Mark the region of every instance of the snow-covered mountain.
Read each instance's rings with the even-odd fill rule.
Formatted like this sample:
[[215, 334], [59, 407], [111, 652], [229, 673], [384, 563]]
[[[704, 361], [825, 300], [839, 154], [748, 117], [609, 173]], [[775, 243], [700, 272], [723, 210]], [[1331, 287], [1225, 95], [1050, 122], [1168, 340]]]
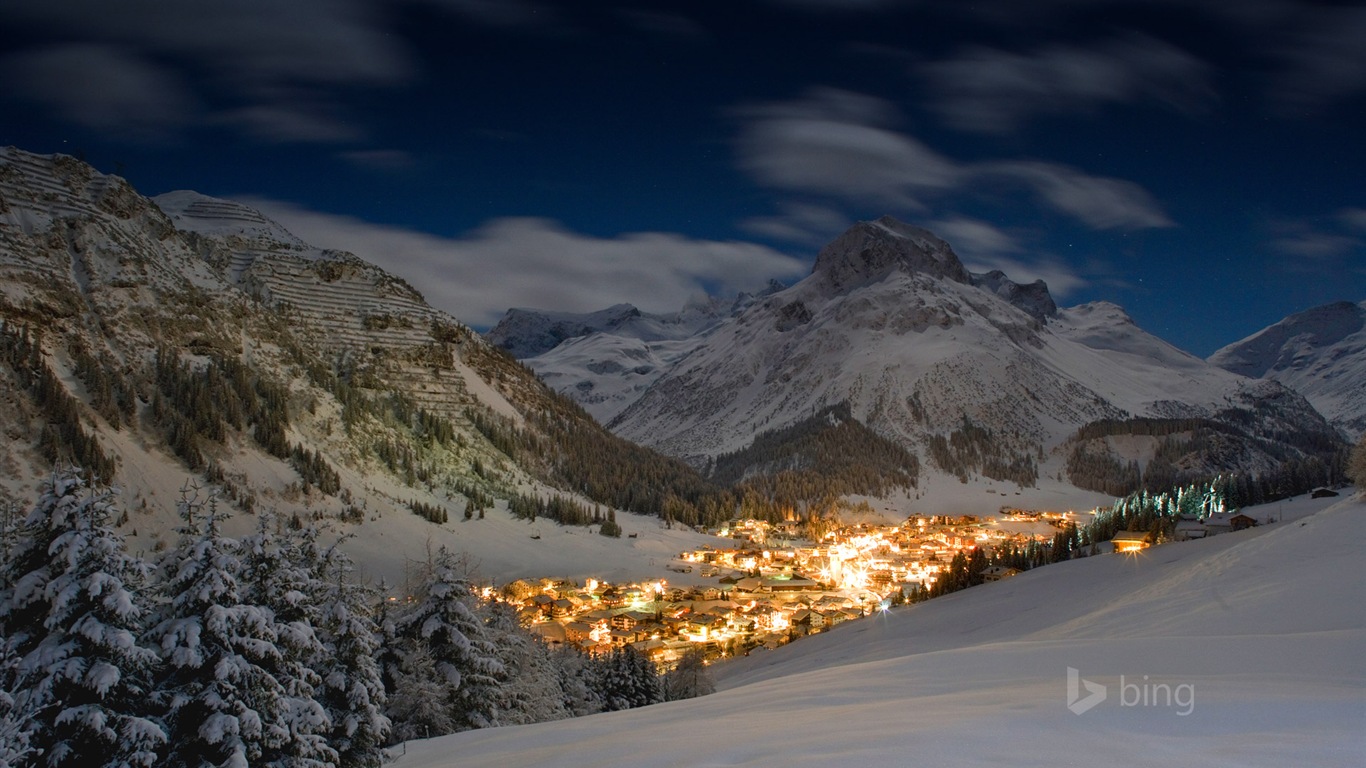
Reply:
[[676, 313], [646, 313], [627, 303], [591, 313], [569, 313], [513, 308], [484, 337], [531, 367], [552, 388], [573, 398], [600, 422], [606, 423], [643, 394], [645, 390], [676, 361], [696, 347], [710, 327], [750, 306], [754, 301], [784, 288], [774, 281], [758, 294], [743, 293], [729, 301], [697, 296]]
[[405, 745], [394, 768], [437, 768], [551, 764], [565, 768], [585, 767], [909, 765], [1359, 766], [1366, 751], [1366, 732], [1361, 728], [1366, 674], [1366, 614], [1359, 609], [1366, 590], [1358, 543], [1366, 532], [1366, 506], [1358, 498], [1301, 518], [1294, 503], [1271, 511], [1282, 523], [1204, 540], [1163, 545], [1140, 556], [1101, 555], [1049, 566], [861, 621], [782, 647], [713, 667], [720, 692], [709, 696], [568, 721], [461, 733]]
[[[243, 511], [266, 509], [331, 523], [359, 534], [350, 543], [369, 571], [399, 581], [406, 557], [421, 559], [436, 545], [491, 554], [485, 572], [505, 575], [538, 558], [519, 522], [460, 519], [468, 504], [500, 511], [515, 493], [548, 495], [588, 487], [606, 504], [617, 481], [591, 476], [605, 461], [654, 464], [663, 490], [673, 478], [700, 485], [695, 473], [617, 439], [459, 321], [433, 308], [405, 281], [349, 253], [315, 248], [249, 207], [183, 190], [148, 200], [121, 178], [102, 174], [73, 157], [33, 155], [11, 147], [0, 151], [0, 348], [0, 467], [0, 504], [29, 505], [54, 462], [77, 461], [122, 488], [122, 504], [133, 511], [126, 530], [148, 549], [172, 536], [179, 493], [189, 483]], [[612, 561], [592, 546], [563, 548], [600, 563]], [[414, 513], [439, 511], [449, 522], [433, 522]], [[578, 570], [561, 558], [560, 572]]]
[[1366, 431], [1366, 301], [1355, 303], [1344, 301], [1310, 309], [1290, 316], [1244, 339], [1220, 349], [1207, 359], [1210, 363], [1243, 376], [1275, 380], [1300, 392], [1333, 424], [1354, 440]]
[[[942, 468], [989, 448], [996, 457], [978, 457], [980, 470], [990, 459], [1024, 472], [1088, 423], [1136, 418], [1223, 420], [1271, 436], [1274, 431], [1323, 433], [1329, 429], [1305, 401], [1275, 382], [1252, 382], [1189, 355], [1138, 328], [1120, 308], [1104, 302], [1057, 310], [1042, 283], [1020, 287], [999, 274], [970, 275], [947, 243], [925, 230], [887, 218], [857, 224], [822, 250], [809, 277], [711, 328], [704, 339], [608, 425], [617, 433], [703, 466], [710, 457], [744, 447], [759, 433], [783, 427], [833, 404], [848, 403], [856, 419], [932, 459], [939, 439]], [[1238, 462], [1251, 470], [1271, 467], [1279, 460], [1257, 448], [1239, 452]], [[953, 446], [974, 442], [978, 447], [959, 451]]]

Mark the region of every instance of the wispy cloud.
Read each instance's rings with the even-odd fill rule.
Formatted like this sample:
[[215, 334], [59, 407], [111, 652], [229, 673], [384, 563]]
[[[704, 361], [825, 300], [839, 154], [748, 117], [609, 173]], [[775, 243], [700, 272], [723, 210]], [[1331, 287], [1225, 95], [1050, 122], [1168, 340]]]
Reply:
[[1366, 208], [1358, 207], [1351, 207], [1340, 210], [1335, 217], [1345, 226], [1351, 229], [1366, 233]]
[[1285, 265], [1295, 271], [1329, 274], [1355, 273], [1359, 275], [1366, 274], [1366, 208], [1346, 208], [1331, 214], [1273, 221], [1269, 225], [1272, 235], [1268, 244], [1273, 251], [1290, 258]]
[[[0, 3], [0, 22], [13, 40], [50, 39], [53, 32], [69, 42], [49, 43], [15, 51], [0, 61], [7, 83], [67, 119], [88, 126], [132, 133], [166, 135], [189, 125], [227, 126], [266, 142], [340, 142], [364, 137], [360, 122], [346, 107], [349, 90], [390, 87], [412, 80], [418, 68], [408, 44], [389, 29], [393, 12], [387, 0], [232, 0], [183, 0], [169, 4], [160, 0], [47, 0]], [[408, 0], [478, 25], [509, 27], [545, 26], [559, 18], [551, 6], [524, 0]]]
[[960, 162], [938, 152], [896, 127], [896, 109], [884, 99], [823, 87], [793, 101], [753, 105], [734, 110], [743, 123], [736, 145], [739, 166], [761, 185], [788, 192], [820, 195], [861, 205], [876, 204], [904, 210], [925, 210], [927, 198], [971, 193], [988, 187], [1003, 190], [1022, 186], [1049, 207], [1096, 229], [1135, 229], [1173, 226], [1157, 201], [1138, 184], [1125, 180], [1091, 175], [1073, 167], [1036, 160]]
[[607, 239], [574, 232], [551, 220], [539, 218], [500, 218], [458, 237], [442, 237], [305, 209], [293, 204], [269, 199], [242, 199], [307, 242], [317, 246], [350, 251], [417, 285], [431, 304], [478, 328], [493, 324], [512, 306], [588, 312], [625, 301], [649, 311], [676, 311], [691, 296], [710, 291], [729, 293], [755, 289], [771, 278], [791, 279], [810, 269], [806, 263], [772, 249], [752, 243], [691, 239], [675, 233], [638, 232]]
[[1164, 103], [1185, 111], [1199, 110], [1214, 99], [1209, 67], [1194, 56], [1166, 42], [1139, 34], [1089, 45], [1056, 45], [1021, 54], [993, 48], [975, 47], [949, 59], [922, 65], [918, 70], [930, 87], [933, 105], [947, 123], [960, 129], [985, 133], [1010, 133], [1038, 114], [1088, 111], [1102, 104], [1146, 100]]
[[734, 111], [744, 122], [736, 145], [741, 168], [765, 186], [796, 192], [819, 192], [853, 200], [918, 208], [921, 191], [954, 187], [961, 181], [959, 166], [910, 136], [891, 128], [896, 112], [889, 102], [862, 94], [831, 88], [816, 88], [799, 100], [749, 105]]
[[1019, 252], [1024, 249], [1015, 238], [991, 223], [977, 219], [959, 216], [929, 221], [926, 226], [952, 244], [955, 250], [960, 256], [973, 258], [992, 257]]
[[1273, 80], [1273, 96], [1285, 107], [1292, 110], [1320, 107], [1336, 100], [1366, 92], [1366, 8], [1357, 3], [1340, 6], [1312, 6], [1302, 9], [1285, 24], [1285, 30], [1276, 46], [1279, 57], [1285, 66]]
[[197, 110], [197, 101], [186, 83], [175, 74], [126, 49], [116, 46], [89, 44], [66, 44], [12, 54], [0, 59], [0, 76], [13, 91], [60, 114], [68, 121], [91, 128], [115, 132], [129, 138], [162, 139], [174, 129], [190, 121]]
[[1175, 226], [1159, 204], [1142, 186], [1127, 180], [1094, 176], [1069, 166], [1039, 161], [982, 162], [973, 168], [983, 178], [994, 177], [1008, 181], [1014, 180], [1029, 188], [1054, 209], [1070, 216], [1097, 230], [1114, 229], [1132, 230]]
[[740, 228], [757, 236], [809, 246], [818, 246], [824, 244], [835, 234], [847, 228], [852, 222], [844, 213], [833, 207], [796, 202], [784, 202], [779, 204], [780, 211], [777, 215], [749, 217], [738, 224]]

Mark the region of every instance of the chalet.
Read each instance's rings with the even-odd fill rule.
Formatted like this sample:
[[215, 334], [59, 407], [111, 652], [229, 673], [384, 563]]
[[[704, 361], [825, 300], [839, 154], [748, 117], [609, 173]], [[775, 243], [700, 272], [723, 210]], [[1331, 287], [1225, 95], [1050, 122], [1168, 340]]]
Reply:
[[1123, 553], [1139, 551], [1150, 547], [1149, 533], [1141, 531], [1119, 531], [1111, 539], [1115, 552]]
[[845, 621], [861, 618], [863, 615], [862, 611], [854, 608], [845, 608], [832, 612], [830, 616], [832, 623], [838, 623]]
[[591, 642], [591, 636], [595, 629], [594, 625], [590, 623], [581, 621], [575, 621], [564, 624], [565, 636], [567, 641], [573, 643]]
[[532, 605], [544, 614], [549, 615], [551, 611], [555, 598], [547, 594], [541, 593], [532, 597], [530, 601]]
[[1220, 515], [1212, 515], [1206, 519], [1204, 523], [1209, 535], [1214, 535], [1229, 532], [1243, 530], [1257, 525], [1257, 521], [1248, 515], [1237, 513]]
[[1209, 531], [1203, 522], [1193, 518], [1185, 518], [1177, 521], [1174, 530], [1173, 539], [1177, 541], [1183, 541], [1197, 539], [1206, 537], [1209, 533]]
[[658, 640], [643, 640], [631, 643], [632, 648], [651, 661], [656, 663], [660, 662], [669, 650], [668, 646], [664, 641]]
[[725, 619], [719, 616], [705, 615], [695, 617], [684, 625], [681, 630], [683, 635], [694, 642], [701, 642], [709, 640], [721, 628], [725, 626]]
[[610, 619], [609, 624], [613, 629], [620, 630], [634, 630], [641, 622], [631, 611], [615, 615]]
[[984, 580], [990, 582], [998, 581], [1021, 573], [1018, 569], [1006, 566], [994, 565], [986, 568], [982, 573]]
[[804, 627], [811, 631], [817, 631], [825, 627], [827, 623], [826, 617], [822, 613], [808, 609], [802, 609], [793, 613], [791, 620], [792, 624]]

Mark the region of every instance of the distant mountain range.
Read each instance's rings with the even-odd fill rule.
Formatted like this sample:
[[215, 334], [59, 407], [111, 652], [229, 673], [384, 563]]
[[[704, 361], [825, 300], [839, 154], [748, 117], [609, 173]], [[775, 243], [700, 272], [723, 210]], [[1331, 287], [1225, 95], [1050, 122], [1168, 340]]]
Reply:
[[[1115, 488], [1097, 478], [1155, 471], [1154, 479], [1237, 470], [1266, 472], [1288, 459], [1330, 455], [1342, 438], [1290, 383], [1232, 371], [1189, 355], [1137, 327], [1121, 307], [1102, 302], [1059, 309], [1043, 283], [1017, 284], [1001, 273], [970, 274], [947, 243], [928, 231], [887, 218], [857, 224], [820, 251], [811, 275], [795, 285], [757, 297], [689, 336], [651, 344], [615, 326], [576, 316], [582, 333], [551, 347], [524, 348], [526, 362], [556, 388], [596, 410], [614, 432], [708, 470], [719, 458], [750, 447], [758, 435], [788, 428], [833, 406], [846, 407], [853, 418], [918, 455], [926, 472], [1010, 480], [1029, 487], [1045, 475], [1093, 488]], [[521, 309], [489, 334], [504, 345], [509, 325], [546, 325]]]
[[1243, 376], [1276, 380], [1301, 393], [1331, 422], [1353, 440], [1366, 433], [1366, 301], [1355, 303], [1343, 301], [1307, 310], [1290, 316], [1251, 336], [1222, 348], [1207, 359], [1210, 363]]

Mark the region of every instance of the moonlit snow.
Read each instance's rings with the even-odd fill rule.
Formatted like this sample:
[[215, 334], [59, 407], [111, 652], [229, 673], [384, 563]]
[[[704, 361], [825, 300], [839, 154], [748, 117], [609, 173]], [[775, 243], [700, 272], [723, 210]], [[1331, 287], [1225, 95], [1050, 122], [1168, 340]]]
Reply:
[[[1288, 502], [1251, 511], [1283, 521], [1206, 540], [1163, 545], [1138, 556], [1104, 555], [1050, 566], [838, 628], [834, 631], [714, 668], [720, 692], [708, 697], [554, 723], [468, 732], [403, 746], [395, 768], [506, 766], [902, 766], [906, 765], [1359, 766], [1366, 762], [1366, 580], [1359, 549], [1366, 534], [1366, 503], [1359, 499]], [[1068, 668], [1082, 681], [1105, 689], [1105, 700], [1094, 702], [1081, 684], [1069, 707]]]

